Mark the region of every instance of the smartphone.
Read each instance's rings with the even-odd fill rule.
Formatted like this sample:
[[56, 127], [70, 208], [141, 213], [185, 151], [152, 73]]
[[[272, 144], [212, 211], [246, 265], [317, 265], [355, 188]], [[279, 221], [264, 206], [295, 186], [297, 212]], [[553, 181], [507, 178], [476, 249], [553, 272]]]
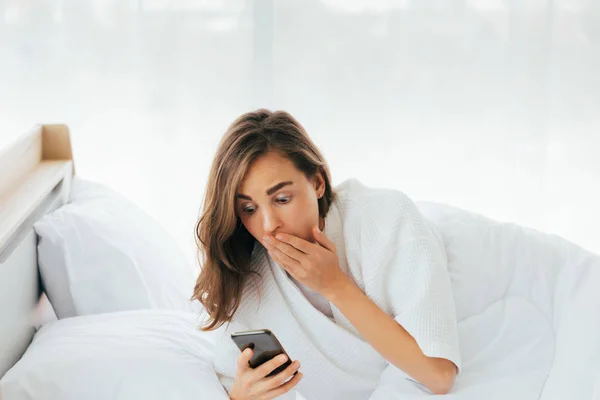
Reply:
[[292, 362], [290, 358], [277, 338], [269, 329], [262, 329], [260, 330], [243, 331], [231, 333], [231, 338], [242, 352], [249, 347], [253, 349], [253, 355], [249, 362], [251, 368], [255, 368], [268, 361], [280, 354], [285, 354], [288, 359], [285, 363], [280, 366], [266, 376], [269, 377], [276, 375], [289, 366]]

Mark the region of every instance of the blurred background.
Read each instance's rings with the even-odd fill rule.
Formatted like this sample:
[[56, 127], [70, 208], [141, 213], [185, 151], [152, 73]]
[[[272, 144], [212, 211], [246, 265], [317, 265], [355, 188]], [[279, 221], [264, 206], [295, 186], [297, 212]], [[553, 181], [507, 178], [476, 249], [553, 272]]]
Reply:
[[196, 258], [193, 234], [213, 153], [225, 129], [240, 114], [259, 107], [288, 110], [303, 124], [329, 161], [334, 184], [354, 176], [367, 185], [401, 189], [414, 199], [446, 203], [505, 221], [560, 235], [600, 254], [600, 0], [93, 0], [0, 0], [0, 146], [4, 146], [37, 123], [65, 123], [70, 125], [78, 176], [107, 184], [130, 198], [163, 224], [194, 262]]

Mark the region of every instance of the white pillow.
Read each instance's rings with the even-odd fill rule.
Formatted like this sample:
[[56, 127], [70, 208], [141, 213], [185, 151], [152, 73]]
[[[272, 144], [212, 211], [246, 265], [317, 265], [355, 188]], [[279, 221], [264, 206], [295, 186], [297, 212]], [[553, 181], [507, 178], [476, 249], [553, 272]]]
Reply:
[[112, 400], [123, 399], [164, 400], [168, 399], [193, 400], [222, 400], [229, 399], [212, 368], [212, 357], [215, 337], [220, 331], [202, 332], [197, 329], [198, 317], [193, 313], [170, 310], [138, 310], [61, 319], [45, 325], [35, 334], [33, 341], [22, 358], [0, 381], [0, 388], [3, 400]]
[[39, 236], [38, 253], [38, 263], [44, 288], [58, 318], [136, 309], [175, 309], [189, 311], [200, 311], [200, 302], [190, 302], [195, 282], [193, 269], [172, 237], [151, 217], [125, 197], [102, 185], [75, 178], [72, 187], [70, 202], [35, 223], [34, 228]]

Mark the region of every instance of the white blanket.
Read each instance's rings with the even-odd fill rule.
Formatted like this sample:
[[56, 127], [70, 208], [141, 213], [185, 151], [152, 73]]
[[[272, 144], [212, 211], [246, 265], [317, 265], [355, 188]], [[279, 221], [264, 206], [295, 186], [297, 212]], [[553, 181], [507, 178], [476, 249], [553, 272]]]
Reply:
[[[473, 213], [440, 204], [418, 203], [419, 208], [424, 215], [435, 223], [442, 235], [446, 247], [459, 324], [460, 345], [463, 369], [449, 398], [458, 399], [600, 399], [600, 256], [591, 253], [557, 236], [542, 233], [513, 224], [497, 222]], [[409, 399], [419, 397], [412, 386], [399, 385], [382, 399]]]

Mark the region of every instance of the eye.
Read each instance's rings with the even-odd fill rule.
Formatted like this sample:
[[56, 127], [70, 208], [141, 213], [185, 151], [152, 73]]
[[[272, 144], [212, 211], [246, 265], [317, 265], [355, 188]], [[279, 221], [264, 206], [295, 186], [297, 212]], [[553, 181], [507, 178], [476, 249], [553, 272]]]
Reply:
[[252, 207], [245, 207], [247, 208], [243, 208], [242, 211], [243, 212], [246, 214], [250, 215], [254, 212], [254, 208]]
[[[288, 197], [280, 197], [275, 200], [275, 201], [280, 204], [286, 204], [290, 202], [292, 198]], [[255, 209], [254, 207], [248, 206], [249, 207], [244, 207], [242, 208], [242, 212], [247, 215], [251, 215], [254, 213]]]

